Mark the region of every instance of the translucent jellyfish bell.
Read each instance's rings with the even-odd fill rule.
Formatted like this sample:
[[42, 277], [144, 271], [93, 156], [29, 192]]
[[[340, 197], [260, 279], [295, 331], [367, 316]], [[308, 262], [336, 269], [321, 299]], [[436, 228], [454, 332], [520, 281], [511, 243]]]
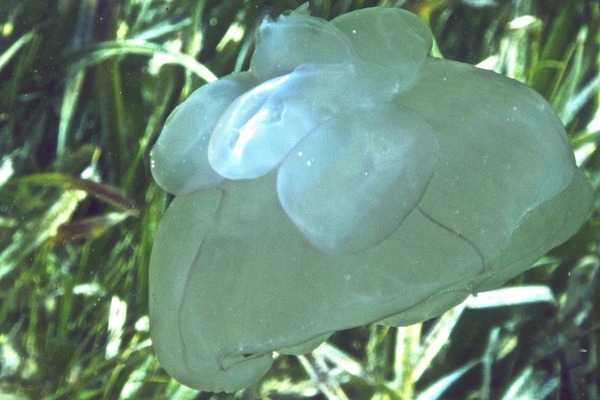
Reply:
[[260, 177], [272, 170], [281, 163], [290, 150], [318, 125], [340, 113], [352, 98], [352, 93], [344, 82], [355, 79], [354, 70], [351, 66], [316, 68], [313, 64], [295, 69], [291, 73], [266, 81], [238, 98], [224, 111], [215, 127], [208, 148], [208, 155], [212, 168], [227, 179], [250, 179]]
[[405, 107], [381, 106], [376, 108], [361, 108], [340, 115], [319, 126], [290, 152], [279, 169], [277, 184], [278, 195], [283, 208], [310, 243], [323, 250], [343, 253], [361, 251], [373, 246], [390, 236], [400, 225], [421, 199], [436, 168], [439, 150], [436, 135], [431, 126], [415, 111]]
[[577, 167], [565, 131], [550, 105], [530, 88], [508, 78], [464, 64], [428, 57], [432, 33], [414, 14], [395, 8], [378, 7], [348, 13], [330, 22], [307, 16], [291, 16], [264, 23], [259, 30], [250, 72], [228, 77], [203, 87], [173, 112], [152, 152], [153, 176], [162, 187], [176, 194], [159, 225], [150, 260], [150, 315], [152, 344], [162, 367], [178, 381], [202, 391], [236, 391], [256, 383], [271, 367], [274, 352], [297, 355], [311, 351], [336, 331], [368, 324], [407, 325], [435, 317], [474, 293], [495, 288], [533, 266], [538, 258], [573, 235], [587, 219], [593, 198], [590, 183]]

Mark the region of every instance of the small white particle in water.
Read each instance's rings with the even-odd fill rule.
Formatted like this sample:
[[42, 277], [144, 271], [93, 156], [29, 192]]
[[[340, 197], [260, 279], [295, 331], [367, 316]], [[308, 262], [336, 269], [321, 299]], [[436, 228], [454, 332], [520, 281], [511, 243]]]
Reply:
[[307, 160], [306, 163], [307, 166], [311, 166], [312, 164], [312, 160]]
[[300, 157], [304, 156], [303, 155], [303, 152], [302, 151], [298, 151], [297, 155]]

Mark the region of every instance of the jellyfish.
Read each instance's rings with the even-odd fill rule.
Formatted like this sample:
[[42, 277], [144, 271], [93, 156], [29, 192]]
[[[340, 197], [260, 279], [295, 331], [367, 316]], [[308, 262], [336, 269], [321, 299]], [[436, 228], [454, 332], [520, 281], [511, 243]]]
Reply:
[[349, 12], [330, 21], [296, 13], [260, 24], [249, 71], [233, 74], [201, 87], [173, 111], [151, 153], [152, 174], [159, 185], [175, 196], [159, 225], [150, 260], [150, 315], [152, 343], [159, 361], [169, 374], [187, 386], [206, 391], [234, 391], [255, 384], [271, 367], [274, 353], [301, 354], [311, 351], [337, 331], [371, 323], [400, 326], [435, 318], [473, 293], [493, 289], [530, 268], [538, 258], [576, 233], [589, 214], [592, 196], [591, 185], [577, 167], [564, 128], [548, 103], [533, 90], [509, 78], [468, 65], [431, 57], [432, 33], [418, 17], [402, 9], [377, 7]]

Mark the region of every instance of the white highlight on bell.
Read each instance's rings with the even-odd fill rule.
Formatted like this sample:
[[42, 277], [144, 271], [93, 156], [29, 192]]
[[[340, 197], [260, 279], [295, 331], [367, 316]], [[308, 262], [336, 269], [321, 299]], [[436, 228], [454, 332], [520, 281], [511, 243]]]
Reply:
[[232, 148], [231, 153], [239, 160], [241, 160], [243, 156], [245, 150], [250, 141], [255, 137], [259, 124], [265, 120], [269, 115], [269, 110], [265, 109], [262, 109], [252, 117], [248, 121], [239, 131], [239, 135]]

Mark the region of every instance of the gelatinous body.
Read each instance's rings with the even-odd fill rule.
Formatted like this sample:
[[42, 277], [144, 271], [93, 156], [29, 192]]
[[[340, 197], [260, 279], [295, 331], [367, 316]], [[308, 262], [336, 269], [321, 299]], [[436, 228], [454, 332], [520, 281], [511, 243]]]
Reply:
[[417, 113], [409, 108], [394, 106], [380, 106], [355, 109], [348, 113], [342, 113], [316, 128], [290, 152], [279, 169], [277, 177], [277, 192], [283, 209], [312, 245], [323, 250], [343, 253], [366, 250], [390, 236], [413, 210], [425, 192], [437, 164], [439, 148], [436, 136], [431, 126]]
[[267, 372], [272, 362], [272, 352], [299, 354], [311, 351], [335, 331], [370, 323], [402, 325], [433, 318], [477, 291], [492, 289], [531, 267], [539, 257], [574, 234], [586, 218], [591, 204], [591, 186], [576, 165], [564, 129], [548, 103], [531, 89], [505, 77], [464, 64], [428, 57], [433, 40], [429, 29], [413, 14], [394, 8], [372, 8], [347, 13], [330, 22], [299, 14], [263, 22], [259, 28], [250, 71], [232, 75], [201, 87], [171, 114], [152, 152], [152, 172], [159, 185], [176, 195], [159, 226], [150, 261], [150, 316], [153, 345], [161, 365], [178, 380], [199, 390], [232, 391], [251, 385]]

